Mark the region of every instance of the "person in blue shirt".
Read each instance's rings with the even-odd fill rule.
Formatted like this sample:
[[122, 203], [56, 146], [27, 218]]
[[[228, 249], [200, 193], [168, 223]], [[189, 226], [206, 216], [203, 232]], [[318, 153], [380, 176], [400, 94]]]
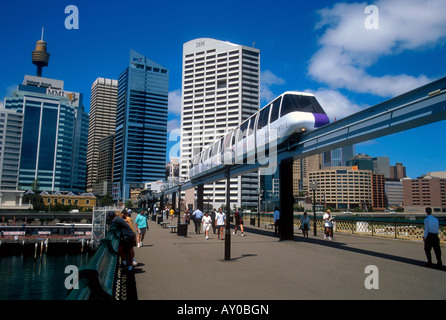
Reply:
[[281, 231], [280, 220], [280, 212], [276, 206], [273, 214], [274, 224], [274, 236], [280, 235]]
[[148, 227], [147, 222], [147, 218], [144, 211], [141, 211], [137, 216], [135, 220], [135, 223], [137, 231], [137, 246], [138, 248], [143, 246], [143, 242]]
[[440, 241], [438, 236], [439, 230], [439, 223], [438, 219], [432, 216], [432, 210], [429, 206], [425, 209], [427, 217], [424, 221], [425, 229], [423, 237], [424, 245], [424, 250], [428, 261], [427, 263], [427, 267], [432, 267], [432, 262], [431, 251], [432, 247], [436, 256], [437, 262], [437, 268], [440, 269], [443, 267], [441, 257]]
[[203, 215], [202, 211], [198, 209], [197, 209], [193, 212], [192, 217], [192, 218], [194, 222], [195, 226], [195, 230], [196, 234], [200, 234], [201, 227]]

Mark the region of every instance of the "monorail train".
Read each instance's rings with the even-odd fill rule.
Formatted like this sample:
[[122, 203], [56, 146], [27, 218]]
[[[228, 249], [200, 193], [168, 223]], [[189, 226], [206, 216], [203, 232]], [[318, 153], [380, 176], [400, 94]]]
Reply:
[[259, 161], [259, 150], [265, 151], [273, 140], [277, 145], [281, 145], [292, 137], [299, 138], [302, 133], [306, 131], [310, 131], [329, 123], [329, 119], [313, 94], [308, 93], [287, 91], [275, 99], [242, 123], [240, 126], [225, 134], [222, 137], [206, 147], [198, 154], [192, 158], [189, 174], [190, 178], [192, 179], [224, 164], [233, 163], [243, 163], [246, 159], [247, 163], [255, 161], [256, 155]]

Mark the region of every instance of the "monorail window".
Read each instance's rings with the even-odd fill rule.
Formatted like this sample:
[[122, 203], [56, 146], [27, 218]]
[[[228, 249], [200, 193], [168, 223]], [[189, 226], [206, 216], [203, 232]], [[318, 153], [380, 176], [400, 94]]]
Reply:
[[314, 113], [325, 114], [322, 108], [319, 104], [315, 97], [311, 96], [286, 94], [288, 95], [284, 95], [283, 100], [281, 112], [281, 117], [291, 112], [296, 111], [307, 112]]
[[212, 149], [213, 149], [212, 154], [214, 156], [218, 154], [219, 154], [219, 147], [220, 143], [219, 142], [215, 142], [217, 143], [214, 143]]
[[251, 119], [249, 126], [249, 130], [248, 134], [251, 134], [254, 130], [255, 125], [255, 121], [257, 117], [257, 114], [249, 119]]
[[279, 112], [280, 108], [281, 97], [279, 97], [272, 103], [272, 107], [271, 116], [270, 122], [273, 122], [277, 120], [279, 116]]
[[239, 131], [238, 129], [238, 134], [237, 141], [241, 141], [245, 135], [246, 137], [247, 135], [246, 130], [247, 130], [249, 122], [249, 119], [248, 119], [241, 125]]
[[268, 123], [269, 113], [271, 105], [270, 103], [269, 105], [263, 108], [260, 112], [259, 121], [258, 119], [258, 124], [257, 128], [259, 129], [265, 127]]

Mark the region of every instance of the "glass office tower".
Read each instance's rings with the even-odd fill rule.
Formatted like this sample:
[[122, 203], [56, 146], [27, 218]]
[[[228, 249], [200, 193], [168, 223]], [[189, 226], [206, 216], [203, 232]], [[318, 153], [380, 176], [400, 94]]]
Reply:
[[168, 83], [169, 73], [167, 69], [133, 50], [130, 50], [129, 66], [119, 76], [117, 112], [116, 121], [116, 133], [113, 178], [114, 189], [113, 194], [114, 199], [124, 201], [129, 198], [130, 189], [143, 186], [143, 182], [148, 182], [165, 179], [167, 134], [168, 100]]
[[30, 189], [35, 178], [39, 181], [41, 190], [48, 190], [81, 192], [85, 191], [87, 133], [88, 129], [88, 114], [84, 111], [82, 103], [82, 94], [64, 91], [63, 81], [26, 75], [22, 85], [12, 92], [12, 96], [5, 99], [5, 108], [15, 110], [23, 115], [23, 127], [19, 173], [19, 188], [24, 189]]

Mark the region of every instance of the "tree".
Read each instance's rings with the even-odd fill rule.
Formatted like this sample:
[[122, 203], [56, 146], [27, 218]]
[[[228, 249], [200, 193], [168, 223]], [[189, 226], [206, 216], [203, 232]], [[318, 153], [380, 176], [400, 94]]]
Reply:
[[40, 189], [40, 183], [38, 179], [36, 179], [38, 178], [34, 179], [31, 185], [31, 190], [35, 193], [37, 193]]
[[108, 193], [104, 195], [104, 197], [100, 200], [99, 205], [100, 207], [111, 206], [113, 205], [113, 200], [111, 196]]
[[129, 199], [129, 201], [128, 199], [125, 203], [125, 207], [128, 208], [132, 208], [133, 206], [133, 201]]

